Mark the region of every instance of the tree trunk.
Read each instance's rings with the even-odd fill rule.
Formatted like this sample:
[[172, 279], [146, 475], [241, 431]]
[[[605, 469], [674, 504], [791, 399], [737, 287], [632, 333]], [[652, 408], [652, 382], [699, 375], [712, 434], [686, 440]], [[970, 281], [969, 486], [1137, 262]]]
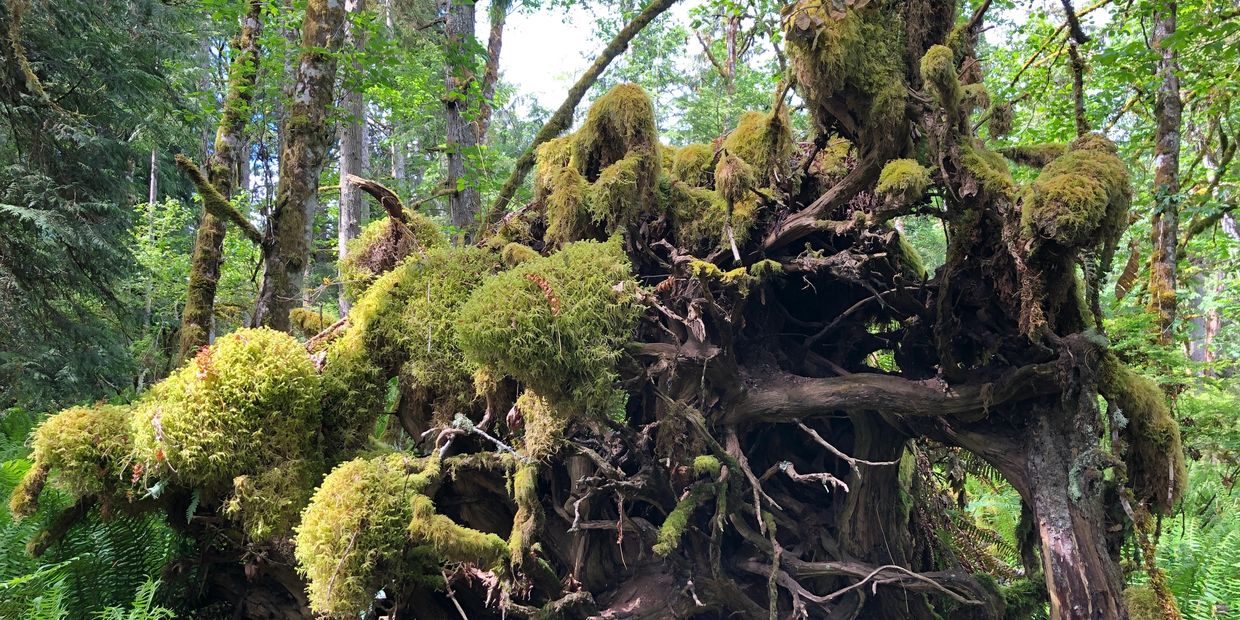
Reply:
[[[365, 176], [364, 157], [366, 146], [366, 105], [360, 86], [346, 78], [342, 99], [345, 118], [339, 133], [340, 150], [339, 171], [341, 177], [337, 251], [338, 259], [344, 261], [347, 244], [351, 239], [356, 238], [365, 222], [362, 212], [366, 204], [365, 198], [356, 187], [343, 181], [349, 174]], [[365, 46], [365, 33], [354, 25], [352, 20], [347, 20], [345, 26], [345, 47], [360, 50]], [[365, 10], [365, 0], [346, 0], [346, 13], [358, 13]], [[339, 289], [338, 303], [342, 316], [348, 313], [350, 304], [341, 285]], [[353, 79], [360, 78], [361, 66], [356, 60], [353, 64]]]
[[445, 53], [447, 60], [445, 71], [445, 92], [447, 172], [447, 186], [456, 190], [448, 196], [450, 223], [460, 231], [468, 231], [474, 227], [480, 207], [480, 196], [475, 182], [467, 177], [466, 161], [478, 147], [478, 134], [475, 128], [466, 118], [470, 105], [469, 89], [474, 79], [473, 70], [474, 65], [471, 50], [474, 35], [476, 6], [473, 0], [448, 0], [445, 29], [446, 36]]
[[490, 26], [487, 50], [487, 56], [481, 88], [481, 98], [476, 126], [478, 143], [487, 144], [489, 127], [494, 105], [494, 96], [497, 84], [504, 27], [511, 0], [492, 0], [490, 7]]
[[1182, 113], [1176, 52], [1170, 40], [1176, 32], [1177, 6], [1175, 0], [1157, 3], [1154, 11], [1151, 44], [1158, 56], [1157, 74], [1159, 81], [1155, 102], [1154, 189], [1155, 209], [1152, 222], [1153, 253], [1151, 257], [1150, 310], [1156, 312], [1160, 331], [1159, 340], [1165, 344], [1172, 342], [1176, 309], [1178, 209], [1180, 187], [1178, 175]]
[[328, 108], [332, 105], [337, 61], [334, 52], [339, 49], [344, 18], [344, 5], [336, 0], [310, 0], [307, 5], [302, 31], [301, 53], [294, 73], [294, 86], [289, 107], [280, 161], [279, 181], [269, 227], [269, 236], [263, 244], [264, 274], [254, 318], [255, 324], [283, 331], [290, 331], [289, 312], [300, 303], [305, 267], [309, 258], [309, 247], [305, 233], [307, 222], [316, 207], [319, 177], [334, 133], [328, 123]]
[[[229, 85], [215, 139], [213, 153], [208, 161], [207, 181], [227, 199], [234, 193], [238, 163], [245, 157], [242, 151], [243, 137], [256, 81], [260, 50], [258, 40], [261, 33], [263, 2], [251, 0], [234, 51], [234, 60], [229, 72]], [[178, 364], [210, 341], [214, 302], [222, 263], [225, 222], [204, 209], [194, 243], [185, 306], [183, 310], [176, 362]]]

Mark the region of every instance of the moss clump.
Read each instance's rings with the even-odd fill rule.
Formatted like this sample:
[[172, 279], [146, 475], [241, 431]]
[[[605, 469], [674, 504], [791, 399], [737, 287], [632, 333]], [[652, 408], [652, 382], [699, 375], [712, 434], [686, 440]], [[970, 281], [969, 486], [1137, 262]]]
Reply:
[[897, 239], [897, 243], [895, 251], [900, 265], [905, 274], [917, 280], [921, 280], [927, 278], [928, 272], [923, 259], [920, 254], [908, 241], [904, 235], [899, 235]]
[[877, 194], [889, 200], [902, 204], [912, 204], [920, 201], [925, 195], [931, 184], [929, 171], [913, 159], [896, 159], [888, 162], [881, 171], [875, 190]]
[[962, 104], [963, 92], [957, 76], [954, 53], [949, 47], [942, 45], [935, 45], [930, 47], [920, 61], [920, 74], [924, 83], [930, 88], [941, 106], [949, 111], [959, 109]]
[[413, 252], [446, 245], [446, 239], [436, 224], [424, 216], [416, 213], [406, 213], [407, 223], [401, 223], [386, 217], [368, 224], [359, 235], [347, 244], [345, 258], [339, 262], [339, 271], [346, 297], [351, 301], [359, 298], [378, 276], [392, 269]]
[[485, 569], [498, 568], [506, 557], [506, 544], [497, 536], [466, 528], [435, 512], [433, 502], [426, 494], [441, 475], [437, 458], [417, 459], [398, 453], [375, 458], [351, 460], [335, 468], [321, 483], [306, 508], [296, 532], [295, 553], [301, 573], [306, 577], [311, 608], [317, 613], [336, 618], [355, 617], [370, 607], [376, 592], [396, 578], [398, 587], [435, 587], [442, 584], [440, 565], [453, 562], [472, 563]]
[[905, 54], [903, 5], [892, 0], [873, 1], [860, 8], [844, 8], [842, 15], [833, 15], [826, 4], [813, 0], [801, 0], [785, 13], [784, 26], [792, 68], [819, 128], [828, 126], [833, 115], [828, 111], [838, 103], [859, 112], [858, 126], [880, 134], [889, 133], [905, 116], [904, 109], [907, 92], [903, 59]]
[[[125, 483], [132, 446], [130, 425], [132, 414], [130, 408], [110, 405], [100, 405], [92, 407], [72, 407], [47, 418], [33, 431], [32, 458], [34, 464], [25, 477], [30, 481], [23, 486], [35, 495], [31, 498], [35, 501], [48, 473], [53, 473], [55, 485], [76, 497], [110, 495], [117, 495]], [[15, 501], [22, 493], [15, 491], [13, 496]]]
[[9, 509], [12, 515], [17, 519], [31, 516], [36, 513], [39, 507], [39, 498], [46, 484], [50, 471], [50, 467], [36, 462], [26, 473], [14, 488], [10, 496]]
[[537, 491], [538, 475], [538, 465], [531, 462], [518, 465], [512, 477], [512, 496], [517, 508], [507, 547], [508, 553], [516, 566], [521, 564], [537, 536], [539, 524], [542, 518], [542, 510]]
[[836, 136], [830, 138], [827, 143], [816, 155], [809, 169], [809, 174], [816, 179], [820, 188], [828, 188], [835, 184], [849, 172], [852, 164], [850, 154], [852, 147], [852, 143], [844, 138]]
[[1129, 175], [1123, 163], [1115, 154], [1114, 145], [1101, 136], [1089, 135], [1074, 142], [1065, 154], [1048, 164], [1030, 187], [1022, 204], [1022, 226], [1027, 237], [1051, 240], [1063, 246], [1076, 249], [1101, 245], [1113, 245], [1123, 231], [1131, 198]]
[[501, 253], [501, 258], [505, 265], [510, 266], [515, 266], [521, 263], [538, 258], [540, 254], [529, 246], [520, 243], [510, 242], [503, 246]]
[[962, 86], [962, 102], [968, 112], [990, 108], [991, 104], [990, 96], [983, 83], [973, 83]]
[[633, 84], [620, 84], [599, 97], [590, 108], [585, 123], [576, 132], [544, 144], [537, 153], [536, 198], [544, 205], [547, 221], [546, 242], [557, 247], [578, 240], [601, 237], [603, 232], [620, 230], [655, 208], [655, 185], [660, 172], [663, 147], [658, 143], [651, 100], [644, 90]]
[[670, 170], [672, 177], [692, 187], [711, 187], [713, 180], [715, 149], [711, 144], [696, 143], [686, 145], [678, 150], [673, 158]]
[[[701, 188], [695, 188], [678, 181], [672, 181], [660, 193], [664, 208], [670, 212], [678, 245], [706, 253], [717, 248], [723, 248], [729, 245], [725, 230], [729, 220], [728, 203], [719, 192]], [[739, 245], [745, 244], [759, 214], [759, 204], [757, 195], [749, 191], [744, 198], [732, 204], [731, 222], [736, 240]]]
[[716, 190], [729, 204], [741, 201], [748, 197], [749, 190], [755, 187], [756, 176], [754, 168], [741, 158], [726, 152], [720, 159], [715, 171], [715, 180]]
[[[787, 112], [782, 109], [777, 113], [747, 112], [741, 116], [736, 127], [723, 141], [723, 148], [726, 152], [739, 157], [752, 167], [756, 183], [763, 187], [772, 187], [788, 177], [793, 144]], [[721, 183], [716, 175], [716, 188]]]
[[1127, 587], [1123, 592], [1124, 604], [1131, 620], [1163, 620], [1166, 616], [1154, 590], [1146, 584]]
[[961, 144], [961, 162], [965, 168], [981, 187], [985, 191], [996, 194], [1005, 195], [1011, 195], [1015, 188], [1010, 169], [1002, 156], [985, 148], [979, 144]]
[[330, 313], [324, 312], [320, 309], [299, 307], [290, 310], [290, 321], [293, 327], [303, 336], [309, 338], [316, 335], [337, 321], [338, 317]]
[[616, 364], [640, 314], [630, 263], [620, 247], [619, 237], [606, 242], [577, 242], [550, 256], [532, 260], [487, 280], [460, 309], [457, 330], [461, 347], [470, 362], [487, 366], [516, 379], [562, 408], [598, 414], [616, 414], [622, 410], [625, 395], [616, 389]]
[[1122, 455], [1127, 467], [1128, 480], [1136, 500], [1147, 502], [1151, 508], [1163, 513], [1169, 512], [1182, 494], [1187, 475], [1179, 427], [1166, 403], [1164, 394], [1154, 382], [1128, 369], [1112, 354], [1108, 353], [1103, 359], [1099, 380], [1099, 392], [1109, 401], [1117, 405], [1128, 422], [1122, 433], [1127, 445], [1126, 454]]
[[[1014, 116], [1013, 106], [1011, 102], [1007, 101], [999, 101], [992, 104], [988, 112], [988, 116], [987, 127], [992, 138], [1000, 138], [1009, 134], [1013, 128]], [[1002, 149], [1000, 152], [1007, 156]]]
[[230, 486], [234, 477], [264, 470], [272, 464], [313, 454], [318, 448], [320, 381], [302, 345], [286, 333], [261, 328], [240, 330], [222, 337], [161, 383], [157, 384], [137, 406], [132, 424], [135, 459], [145, 465], [146, 471], [172, 477], [186, 486], [201, 488]]
[[722, 464], [717, 457], [710, 455], [700, 455], [694, 458], [692, 466], [695, 473], [700, 476], [706, 475], [713, 479], [718, 478], [722, 470]]
[[470, 293], [498, 268], [498, 256], [484, 249], [441, 247], [408, 261], [378, 279], [350, 312], [350, 327], [328, 350], [323, 371], [324, 391], [324, 429], [333, 454], [360, 448], [382, 410], [387, 381], [398, 374], [409, 384], [417, 387], [443, 416], [449, 417], [475, 399], [472, 376], [477, 367], [465, 360], [456, 342], [454, 318]]

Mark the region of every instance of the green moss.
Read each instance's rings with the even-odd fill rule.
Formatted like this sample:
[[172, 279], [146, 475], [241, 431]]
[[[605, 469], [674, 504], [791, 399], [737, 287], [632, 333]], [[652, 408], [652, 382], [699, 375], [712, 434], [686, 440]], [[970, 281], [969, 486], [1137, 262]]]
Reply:
[[234, 478], [232, 494], [223, 507], [224, 514], [241, 523], [244, 529], [253, 539], [264, 540], [287, 536], [297, 524], [301, 510], [307, 505], [315, 484], [322, 475], [323, 465], [321, 460], [294, 459], [281, 462], [267, 469]]
[[459, 309], [473, 290], [498, 268], [498, 256], [484, 249], [441, 247], [408, 261], [378, 279], [350, 312], [350, 327], [328, 350], [323, 371], [325, 433], [332, 453], [359, 449], [383, 408], [387, 381], [398, 374], [410, 384], [421, 388], [441, 415], [448, 418], [474, 400], [473, 375], [477, 367], [466, 360], [457, 345], [454, 320]]
[[877, 194], [901, 204], [910, 204], [918, 202], [923, 198], [931, 184], [930, 172], [913, 159], [896, 159], [888, 162], [881, 171], [875, 190]]
[[750, 189], [755, 187], [755, 170], [743, 159], [725, 151], [715, 170], [715, 181], [716, 191], [727, 201], [733, 203], [745, 200], [748, 196]]
[[1124, 604], [1128, 611], [1130, 620], [1164, 620], [1166, 616], [1154, 590], [1147, 585], [1136, 585], [1127, 587], [1123, 592]]
[[553, 455], [563, 443], [564, 431], [569, 419], [546, 400], [531, 390], [525, 390], [516, 402], [516, 408], [520, 413], [524, 429], [522, 440], [522, 447], [525, 455], [534, 460], [544, 460]]
[[346, 296], [350, 301], [358, 299], [377, 277], [395, 267], [413, 252], [446, 245], [446, 239], [435, 223], [420, 213], [406, 213], [408, 224], [402, 225], [386, 217], [368, 224], [359, 235], [347, 244], [345, 258], [337, 265]]
[[888, 132], [903, 118], [907, 89], [903, 59], [905, 55], [903, 5], [893, 0], [879, 0], [870, 2], [860, 9], [845, 8], [839, 18], [829, 13], [826, 5], [816, 0], [801, 0], [785, 13], [784, 27], [793, 72], [819, 128], [830, 125], [832, 102], [849, 102], [848, 107], [859, 114], [858, 125], [882, 134]]
[[[736, 127], [725, 139], [722, 146], [725, 151], [742, 159], [751, 166], [758, 186], [775, 186], [778, 181], [788, 177], [793, 146], [787, 112], [782, 110], [777, 114], [750, 111], [742, 115]], [[716, 169], [716, 187], [719, 187], [718, 169]]]
[[706, 475], [713, 479], [717, 479], [722, 470], [722, 464], [717, 457], [710, 455], [700, 455], [694, 458], [692, 465], [693, 470], [698, 476]]
[[1065, 154], [1048, 164], [1030, 186], [1022, 205], [1022, 226], [1026, 235], [1032, 238], [1048, 239], [1068, 248], [1080, 248], [1114, 243], [1123, 231], [1131, 198], [1129, 175], [1124, 164], [1114, 153], [1114, 145], [1099, 136], [1086, 136], [1071, 145]]
[[1045, 582], [1039, 576], [1035, 578], [1026, 578], [1017, 580], [1004, 586], [1001, 590], [1004, 603], [1004, 620], [1023, 620], [1034, 617], [1043, 609], [1047, 598]]
[[526, 245], [519, 243], [511, 242], [503, 246], [501, 253], [501, 258], [505, 265], [510, 266], [514, 266], [526, 261], [535, 259], [541, 256], [538, 252]]
[[590, 184], [586, 191], [586, 206], [594, 222], [603, 225], [606, 230], [615, 231], [636, 220], [650, 204], [651, 184], [655, 178], [652, 174], [651, 154], [643, 150], [635, 150], [603, 169], [594, 183]]
[[487, 280], [460, 309], [457, 329], [460, 345], [469, 362], [489, 367], [517, 379], [560, 408], [600, 415], [614, 415], [621, 410], [625, 397], [615, 386], [617, 378], [615, 367], [640, 315], [630, 263], [620, 246], [619, 237], [603, 243], [589, 241], [572, 243], [552, 256], [531, 260]]
[[299, 307], [290, 310], [290, 321], [293, 327], [303, 336], [309, 338], [316, 335], [336, 322], [338, 318], [333, 314], [320, 309]]
[[974, 83], [962, 86], [962, 102], [968, 112], [990, 108], [991, 103], [989, 94], [983, 83]]
[[711, 187], [713, 180], [715, 149], [711, 144], [696, 143], [686, 145], [678, 150], [673, 159], [670, 169], [672, 177], [692, 187]]
[[1067, 145], [1059, 143], [1039, 143], [1037, 144], [1025, 145], [1001, 148], [998, 152], [1005, 157], [1017, 164], [1037, 168], [1041, 168], [1067, 152]]
[[912, 276], [912, 279], [921, 280], [927, 278], [928, 272], [924, 262], [920, 254], [908, 241], [904, 235], [899, 235], [897, 243], [897, 257], [900, 265], [907, 275]]
[[[678, 245], [704, 253], [717, 248], [727, 247], [728, 242], [724, 234], [725, 226], [728, 220], [727, 203], [718, 192], [702, 188], [695, 188], [674, 180], [667, 187], [661, 198], [664, 202], [664, 208], [670, 212]], [[733, 224], [738, 243], [744, 244], [756, 215], [756, 196], [750, 195], [738, 205], [733, 205]]]
[[507, 546], [508, 553], [515, 564], [520, 565], [523, 561], [531, 546], [536, 540], [539, 524], [542, 517], [542, 510], [537, 491], [538, 473], [538, 465], [532, 461], [517, 466], [512, 478], [512, 496], [517, 509]]
[[299, 572], [306, 577], [311, 608], [318, 614], [338, 618], [354, 617], [369, 608], [378, 589], [395, 581], [398, 587], [435, 587], [443, 582], [439, 566], [448, 563], [471, 563], [486, 569], [498, 567], [506, 556], [505, 542], [497, 536], [463, 527], [435, 511], [427, 492], [440, 476], [439, 463], [435, 458], [419, 459], [397, 453], [366, 460], [361, 458], [341, 464], [324, 479], [310, 501], [296, 530], [295, 549]]
[[46, 485], [50, 471], [50, 466], [35, 462], [14, 488], [9, 498], [9, 510], [15, 519], [20, 519], [34, 515], [39, 507], [39, 498]]
[[939, 103], [944, 109], [955, 110], [961, 106], [963, 94], [961, 86], [957, 77], [954, 54], [949, 47], [942, 45], [935, 45], [930, 47], [920, 61], [920, 72], [923, 82], [931, 89]]
[[559, 171], [568, 166], [572, 155], [572, 134], [549, 140], [538, 147], [536, 152], [535, 187], [536, 196], [544, 196], [554, 191], [553, 182]]
[[1099, 380], [1099, 392], [1109, 401], [1117, 405], [1129, 424], [1121, 432], [1127, 444], [1127, 453], [1122, 455], [1127, 467], [1128, 480], [1136, 500], [1147, 502], [1154, 510], [1165, 513], [1170, 511], [1183, 492], [1187, 476], [1179, 427], [1166, 402], [1165, 395], [1154, 382], [1128, 369], [1110, 352], [1103, 359]]
[[662, 525], [658, 534], [657, 541], [653, 548], [654, 552], [661, 556], [667, 556], [679, 547], [682, 538], [688, 526], [688, 522], [696, 508], [714, 495], [715, 489], [715, 484], [701, 484], [694, 487], [680, 499], [674, 509], [670, 512]]
[[[1013, 104], [1009, 101], [993, 102], [989, 109], [988, 114], [987, 127], [992, 138], [1000, 138], [1009, 134], [1013, 127], [1014, 117]], [[1006, 156], [1003, 148], [999, 151]]]
[[1015, 187], [1010, 170], [1004, 158], [997, 153], [988, 150], [979, 144], [961, 144], [961, 161], [964, 167], [985, 191], [1002, 195], [1009, 195], [1013, 193]]
[[825, 147], [817, 153], [809, 169], [809, 173], [817, 180], [820, 188], [831, 187], [846, 175], [850, 169], [850, 154], [852, 147], [852, 143], [846, 139], [836, 136], [829, 139]]
[[[604, 168], [622, 159], [634, 150], [642, 150], [651, 155], [657, 154], [658, 143], [653, 104], [649, 96], [640, 86], [626, 82], [613, 87], [593, 102], [581, 128], [573, 134], [571, 165], [588, 177], [592, 177]], [[658, 161], [652, 158], [653, 171], [657, 172]]]
[[313, 454], [318, 445], [320, 383], [318, 375], [302, 345], [286, 333], [261, 328], [239, 330], [223, 337], [161, 383], [157, 384], [137, 406], [132, 421], [134, 459], [145, 464], [147, 472], [168, 476], [190, 487], [211, 488], [230, 486], [234, 477], [257, 471], [282, 460]]
[[550, 184], [551, 191], [546, 200], [546, 208], [547, 230], [545, 236], [547, 243], [556, 246], [591, 237], [590, 217], [586, 205], [586, 193], [589, 186], [584, 177], [574, 168], [564, 167], [555, 173]]
[[117, 493], [128, 473], [129, 456], [132, 448], [131, 431], [131, 409], [107, 404], [91, 407], [71, 407], [44, 420], [34, 431], [31, 456], [36, 465], [30, 471], [36, 476], [39, 468], [48, 467], [54, 475], [52, 479], [56, 486], [77, 497]]

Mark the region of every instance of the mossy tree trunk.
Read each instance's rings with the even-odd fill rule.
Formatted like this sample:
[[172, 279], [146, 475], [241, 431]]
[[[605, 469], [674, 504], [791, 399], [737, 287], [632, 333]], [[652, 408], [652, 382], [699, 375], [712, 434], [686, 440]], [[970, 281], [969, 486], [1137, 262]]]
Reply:
[[309, 0], [302, 26], [301, 52], [292, 74], [293, 86], [286, 110], [279, 169], [279, 182], [263, 248], [264, 272], [253, 323], [282, 331], [290, 331], [289, 311], [301, 304], [304, 273], [310, 250], [306, 230], [317, 203], [319, 179], [334, 132], [329, 122], [328, 113], [333, 101], [337, 62], [336, 52], [341, 46], [345, 11], [343, 2], [337, 0]]
[[1176, 292], [1177, 276], [1180, 189], [1179, 167], [1182, 115], [1176, 50], [1172, 41], [1176, 33], [1177, 7], [1175, 0], [1155, 2], [1150, 44], [1158, 58], [1156, 74], [1159, 82], [1154, 101], [1155, 127], [1153, 197], [1155, 201], [1152, 228], [1153, 252], [1150, 265], [1150, 309], [1158, 314], [1159, 341], [1167, 345], [1172, 342], [1177, 300]]
[[[471, 94], [477, 86], [474, 73], [476, 64], [473, 50], [476, 44], [474, 37], [476, 18], [476, 5], [474, 0], [447, 0], [445, 15], [445, 99], [447, 169], [446, 184], [453, 191], [448, 195], [450, 223], [462, 233], [468, 234], [475, 226], [481, 203], [476, 179], [470, 178], [477, 161], [479, 137], [476, 125], [471, 122], [470, 116], [477, 113], [475, 96]], [[472, 159], [476, 163], [471, 166], [466, 163]]]
[[[248, 165], [248, 155], [244, 151], [244, 132], [249, 116], [249, 108], [255, 89], [260, 52], [259, 39], [261, 34], [263, 3], [259, 0], [250, 0], [233, 51], [234, 59], [229, 71], [228, 88], [214, 142], [214, 150], [207, 163], [207, 181], [227, 200], [234, 194], [239, 164]], [[223, 257], [223, 245], [226, 232], [225, 221], [205, 208], [196, 233], [192, 254], [186, 300], [182, 315], [176, 364], [178, 364], [209, 342], [212, 328], [214, 305]]]

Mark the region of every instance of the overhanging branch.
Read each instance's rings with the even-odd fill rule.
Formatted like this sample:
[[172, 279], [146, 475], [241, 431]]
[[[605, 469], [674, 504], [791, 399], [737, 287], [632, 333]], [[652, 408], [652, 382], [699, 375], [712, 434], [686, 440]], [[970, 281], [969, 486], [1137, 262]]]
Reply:
[[229, 202], [205, 176], [196, 164], [182, 154], [177, 154], [175, 158], [178, 165], [188, 176], [199, 192], [203, 199], [204, 207], [208, 212], [216, 217], [234, 224], [244, 235], [248, 239], [257, 245], [262, 243], [262, 233], [242, 214], [231, 206]]

